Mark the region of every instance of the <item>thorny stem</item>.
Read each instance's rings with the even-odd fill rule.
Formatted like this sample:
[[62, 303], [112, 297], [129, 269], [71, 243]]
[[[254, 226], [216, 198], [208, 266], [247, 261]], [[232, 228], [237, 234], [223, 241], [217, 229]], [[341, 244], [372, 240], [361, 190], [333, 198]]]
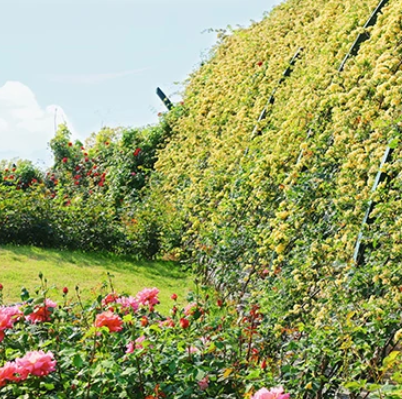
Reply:
[[[92, 365], [94, 361], [95, 357], [96, 349], [97, 336], [96, 331], [94, 334], [93, 345], [91, 353], [91, 358], [90, 356], [89, 364]], [[89, 398], [91, 385], [90, 383], [91, 381], [90, 375], [88, 375], [87, 386], [86, 398], [88, 399]]]
[[79, 287], [77, 285], [75, 288], [77, 299], [78, 297], [78, 301], [82, 310], [83, 319], [86, 327], [88, 328], [89, 326], [87, 319], [85, 315], [86, 314], [82, 301], [79, 291]]
[[142, 392], [142, 396], [143, 398], [145, 397], [144, 386], [141, 370], [140, 364], [137, 356], [136, 359], [136, 364], [138, 372], [139, 379], [140, 385], [140, 391]]

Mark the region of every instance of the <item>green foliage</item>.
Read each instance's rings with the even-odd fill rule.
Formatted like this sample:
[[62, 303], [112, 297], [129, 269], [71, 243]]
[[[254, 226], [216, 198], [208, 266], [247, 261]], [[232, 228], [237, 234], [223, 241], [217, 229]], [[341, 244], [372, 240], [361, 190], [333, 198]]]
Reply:
[[[16, 165], [5, 165], [0, 188], [1, 203], [0, 224], [0, 243], [28, 244], [56, 248], [78, 249], [86, 251], [96, 250], [129, 253], [152, 258], [161, 250], [161, 227], [163, 216], [159, 210], [149, 212], [150, 204], [143, 204], [142, 198], [156, 159], [156, 152], [163, 144], [168, 132], [167, 124], [146, 129], [104, 129], [89, 139], [87, 149], [81, 142], [71, 142], [71, 134], [65, 125], [60, 126], [50, 144], [54, 157], [54, 164], [44, 177], [29, 161], [18, 161]], [[138, 215], [144, 215], [138, 234], [133, 234], [129, 220], [139, 219]]]
[[42, 182], [43, 180], [43, 174], [38, 168], [34, 166], [32, 162], [27, 160], [17, 160], [14, 162], [10, 162], [0, 161], [0, 184], [10, 187], [14, 187], [18, 190], [22, 189], [26, 190], [30, 187]]
[[71, 199], [67, 199], [63, 196], [53, 198], [52, 193], [42, 184], [28, 191], [17, 190], [0, 186], [0, 243], [28, 244], [46, 247], [88, 250], [102, 250], [116, 252], [126, 245], [124, 241], [124, 236], [114, 218], [114, 214], [108, 213], [107, 202], [101, 195], [92, 196], [85, 201], [78, 197]]

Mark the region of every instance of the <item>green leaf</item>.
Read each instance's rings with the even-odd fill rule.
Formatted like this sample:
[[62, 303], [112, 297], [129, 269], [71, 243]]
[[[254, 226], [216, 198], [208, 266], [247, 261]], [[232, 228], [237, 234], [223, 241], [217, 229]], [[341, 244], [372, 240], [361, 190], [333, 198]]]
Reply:
[[161, 328], [154, 324], [150, 326], [149, 329], [154, 331], [158, 333], [162, 332], [161, 331]]
[[44, 383], [43, 385], [46, 389], [50, 391], [54, 389], [55, 387], [55, 385], [51, 383]]
[[133, 367], [129, 367], [125, 369], [121, 374], [123, 376], [128, 375], [132, 375], [133, 373], [135, 376], [138, 372], [139, 371], [135, 368]]
[[196, 370], [195, 380], [196, 379], [198, 381], [202, 380], [205, 376], [206, 374], [203, 370], [200, 369]]
[[392, 380], [399, 384], [402, 384], [402, 374], [401, 372], [397, 372], [392, 375]]
[[396, 149], [399, 143], [399, 139], [397, 138], [392, 140], [391, 140], [389, 144], [389, 148], [394, 149]]
[[347, 383], [343, 386], [347, 389], [352, 390], [350, 391], [355, 391], [359, 390], [366, 385], [366, 381], [361, 381], [359, 382], [353, 381], [348, 383]]
[[256, 370], [252, 370], [245, 378], [247, 380], [251, 380], [259, 378], [260, 374], [261, 374], [261, 370], [259, 369], [254, 369]]
[[385, 367], [388, 367], [395, 363], [395, 362], [397, 358], [400, 354], [400, 352], [398, 351], [393, 351], [384, 359], [383, 363]]
[[81, 368], [84, 362], [83, 361], [83, 360], [79, 354], [75, 354], [73, 358], [73, 363], [75, 367], [80, 368]]

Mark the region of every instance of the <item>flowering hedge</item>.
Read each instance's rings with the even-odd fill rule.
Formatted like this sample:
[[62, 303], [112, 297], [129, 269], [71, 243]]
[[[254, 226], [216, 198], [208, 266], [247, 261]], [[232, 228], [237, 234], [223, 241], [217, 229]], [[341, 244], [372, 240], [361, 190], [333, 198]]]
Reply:
[[[87, 251], [105, 251], [136, 254], [143, 257], [151, 258], [159, 253], [169, 230], [174, 230], [174, 222], [167, 216], [162, 216], [163, 201], [159, 197], [153, 207], [149, 205], [151, 194], [146, 190], [156, 157], [156, 151], [161, 148], [169, 133], [169, 126], [161, 122], [159, 126], [142, 129], [104, 129], [90, 137], [85, 145], [79, 141], [71, 142], [71, 135], [66, 126], [61, 125], [50, 144], [54, 157], [54, 164], [44, 173], [28, 161], [0, 162], [0, 243], [28, 244], [47, 247], [77, 249]], [[172, 226], [165, 228], [162, 235], [162, 226]]]

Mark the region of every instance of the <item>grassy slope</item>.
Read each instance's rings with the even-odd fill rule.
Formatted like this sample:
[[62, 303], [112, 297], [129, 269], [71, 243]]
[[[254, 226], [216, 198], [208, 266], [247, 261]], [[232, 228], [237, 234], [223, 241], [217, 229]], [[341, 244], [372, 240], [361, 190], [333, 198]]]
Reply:
[[69, 288], [71, 296], [75, 294], [75, 286], [79, 285], [83, 299], [90, 299], [94, 294], [99, 295], [103, 282], [107, 281], [107, 273], [114, 275], [113, 284], [117, 292], [134, 295], [144, 287], [156, 287], [160, 289], [161, 311], [166, 313], [171, 303], [170, 296], [174, 291], [182, 300], [191, 285], [190, 277], [181, 272], [179, 267], [172, 262], [155, 262], [135, 261], [127, 257], [97, 254], [87, 254], [76, 252], [51, 250], [32, 247], [21, 247], [5, 246], [0, 249], [0, 281], [3, 286], [4, 302], [8, 304], [18, 300], [22, 287], [26, 287], [32, 296], [36, 288], [40, 285], [39, 272], [42, 272], [51, 288], [50, 297], [56, 300], [61, 299], [61, 291], [64, 286]]

